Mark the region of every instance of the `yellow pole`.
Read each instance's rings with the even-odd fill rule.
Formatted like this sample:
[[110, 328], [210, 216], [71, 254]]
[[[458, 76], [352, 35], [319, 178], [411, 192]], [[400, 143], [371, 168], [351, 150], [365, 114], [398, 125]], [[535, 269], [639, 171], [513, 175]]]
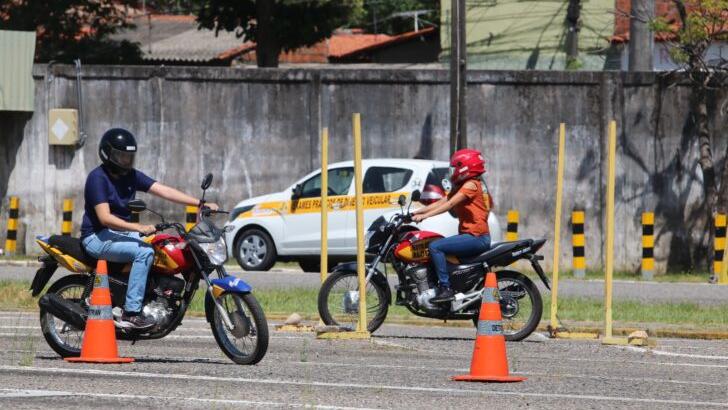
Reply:
[[613, 271], [615, 207], [616, 149], [616, 121], [612, 120], [609, 124], [608, 159], [607, 203], [607, 216], [606, 259], [604, 287], [605, 291], [604, 305], [605, 311], [605, 327], [602, 341], [606, 344], [622, 344], [618, 339], [613, 337], [612, 304]]
[[368, 334], [367, 325], [365, 269], [364, 238], [363, 202], [362, 167], [361, 126], [361, 119], [359, 113], [355, 113], [353, 116], [354, 152], [355, 184], [356, 222], [357, 246], [357, 270], [359, 286], [359, 319], [356, 332], [362, 334]]
[[326, 280], [328, 268], [328, 195], [328, 128], [324, 127], [322, 131], [321, 140], [321, 227], [320, 277], [321, 283]]
[[354, 130], [354, 181], [356, 204], [356, 272], [359, 277], [359, 322], [356, 327], [357, 333], [368, 333], [367, 328], [367, 295], [365, 271], [364, 238], [364, 205], [362, 199], [361, 150], [361, 114], [355, 113], [352, 119]]
[[557, 162], [556, 201], [554, 235], [553, 262], [552, 266], [553, 272], [551, 291], [551, 305], [550, 326], [552, 333], [560, 327], [557, 319], [558, 295], [559, 260], [560, 244], [561, 220], [562, 206], [563, 186], [564, 162], [565, 140], [565, 124], [561, 122], [559, 130], [558, 163]]

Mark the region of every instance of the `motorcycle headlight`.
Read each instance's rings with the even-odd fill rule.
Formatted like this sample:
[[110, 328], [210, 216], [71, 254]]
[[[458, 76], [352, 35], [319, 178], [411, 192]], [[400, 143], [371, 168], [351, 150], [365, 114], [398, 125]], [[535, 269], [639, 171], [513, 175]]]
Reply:
[[227, 259], [227, 247], [223, 238], [221, 237], [219, 240], [213, 243], [199, 243], [200, 248], [204, 251], [213, 265], [220, 265], [224, 264]]

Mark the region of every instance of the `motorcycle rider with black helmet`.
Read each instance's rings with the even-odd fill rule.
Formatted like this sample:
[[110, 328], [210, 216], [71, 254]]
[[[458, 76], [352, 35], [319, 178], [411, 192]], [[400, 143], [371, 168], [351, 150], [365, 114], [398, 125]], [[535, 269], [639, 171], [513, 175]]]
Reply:
[[[92, 257], [118, 263], [133, 263], [129, 275], [126, 299], [121, 320], [117, 322], [121, 327], [142, 330], [152, 327], [155, 323], [141, 314], [143, 297], [148, 273], [153, 262], [154, 252], [152, 247], [140, 239], [140, 235], [147, 235], [156, 231], [154, 226], [130, 222], [131, 213], [126, 207], [129, 201], [134, 199], [137, 191], [147, 192], [161, 198], [183, 205], [198, 206], [204, 204], [201, 200], [158, 182], [133, 167], [137, 149], [136, 139], [130, 131], [120, 128], [112, 128], [104, 133], [99, 144], [99, 154], [102, 164], [90, 172], [86, 180], [84, 192], [85, 210], [81, 230], [81, 239], [85, 250]], [[205, 206], [217, 211], [218, 205], [206, 202]]]

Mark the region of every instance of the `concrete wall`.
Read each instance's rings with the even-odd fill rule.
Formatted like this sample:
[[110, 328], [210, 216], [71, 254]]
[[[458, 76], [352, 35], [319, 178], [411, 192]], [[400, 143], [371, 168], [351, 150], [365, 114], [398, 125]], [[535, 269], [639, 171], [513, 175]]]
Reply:
[[[80, 150], [47, 146], [47, 109], [76, 106], [75, 77], [71, 66], [35, 66], [36, 110], [32, 116], [0, 113], [0, 195], [20, 195], [27, 250], [35, 252], [32, 236], [60, 230], [62, 198], [74, 197], [78, 205], [73, 221], [80, 222], [84, 176], [98, 164], [97, 149], [99, 135], [110, 126], [125, 126], [137, 134], [140, 145], [138, 168], [169, 184], [197, 194], [200, 177], [208, 170], [216, 175], [212, 197], [228, 208], [244, 197], [281, 190], [319, 165], [319, 127], [330, 127], [332, 161], [351, 159], [351, 112], [362, 112], [365, 157], [412, 157], [416, 155], [444, 160], [448, 157], [449, 125], [449, 74], [443, 70], [345, 69], [280, 69], [272, 70], [219, 68], [85, 67], [83, 83], [87, 144]], [[617, 268], [637, 271], [640, 261], [640, 213], [645, 210], [656, 210], [656, 257], [660, 270], [668, 264], [679, 271], [706, 261], [706, 252], [689, 245], [707, 234], [698, 206], [702, 195], [696, 143], [690, 138], [690, 125], [687, 113], [688, 87], [665, 87], [655, 75], [600, 72], [522, 72], [474, 71], [469, 73], [468, 106], [468, 132], [470, 145], [485, 152], [490, 186], [504, 227], [506, 210], [514, 208], [521, 210], [520, 235], [552, 238], [558, 122], [568, 123], [563, 240], [563, 267], [571, 266], [569, 210], [579, 208], [586, 210], [587, 261], [592, 268], [601, 266], [606, 177], [606, 132], [608, 120], [616, 118], [619, 125], [617, 177]], [[720, 90], [711, 97], [710, 111], [716, 158], [723, 159], [726, 146], [728, 91]], [[151, 206], [174, 218], [183, 219], [183, 208], [151, 201]], [[544, 251], [550, 266], [551, 243]]]

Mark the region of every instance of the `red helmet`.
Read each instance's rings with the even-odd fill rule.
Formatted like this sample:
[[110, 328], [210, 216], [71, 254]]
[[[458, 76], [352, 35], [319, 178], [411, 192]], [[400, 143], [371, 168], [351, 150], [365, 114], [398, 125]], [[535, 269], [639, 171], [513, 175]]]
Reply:
[[471, 149], [462, 149], [455, 152], [452, 157], [450, 163], [451, 171], [450, 179], [453, 184], [459, 184], [469, 179], [479, 176], [485, 172], [485, 162], [483, 157], [479, 151]]

